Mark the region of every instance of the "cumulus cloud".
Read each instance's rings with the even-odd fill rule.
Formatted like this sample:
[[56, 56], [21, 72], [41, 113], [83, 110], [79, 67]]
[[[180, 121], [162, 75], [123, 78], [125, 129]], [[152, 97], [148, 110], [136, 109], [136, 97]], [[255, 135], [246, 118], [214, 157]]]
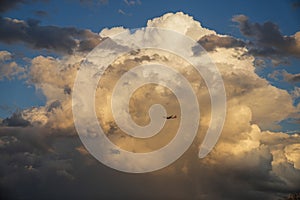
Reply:
[[108, 37], [112, 37], [113, 35], [118, 34], [122, 32], [127, 30], [128, 32], [128, 29], [126, 29], [123, 27], [114, 27], [109, 29], [107, 28], [102, 29], [100, 33], [99, 34], [100, 36], [104, 38]]
[[168, 13], [160, 17], [149, 20], [148, 19], [147, 26], [150, 27], [157, 27], [164, 28], [179, 32], [180, 33], [188, 36], [197, 41], [201, 38], [206, 35], [216, 34], [216, 32], [212, 30], [207, 29], [201, 26], [200, 22], [193, 20], [193, 17], [188, 15], [181, 12], [179, 12], [175, 15], [171, 13]]
[[[270, 85], [267, 80], [258, 76], [253, 65], [254, 58], [238, 40], [229, 36], [219, 35], [214, 31], [205, 28], [191, 17], [182, 13], [169, 13], [163, 16], [148, 21], [148, 26], [167, 28], [184, 34], [207, 45], [209, 55], [219, 69], [225, 84], [228, 110], [225, 124], [220, 140], [212, 152], [205, 159], [198, 159], [198, 150], [210, 121], [210, 99], [205, 83], [193, 68], [183, 59], [167, 52], [149, 49], [132, 52], [117, 59], [108, 69], [99, 83], [96, 93], [96, 113], [108, 138], [119, 146], [127, 150], [138, 152], [146, 152], [160, 148], [173, 138], [179, 124], [177, 120], [167, 122], [161, 133], [147, 141], [136, 139], [125, 134], [116, 126], [110, 108], [111, 93], [115, 83], [126, 71], [137, 65], [158, 62], [174, 68], [184, 75], [191, 84], [197, 96], [201, 110], [201, 119], [197, 137], [187, 152], [172, 165], [157, 172], [135, 175], [117, 172], [98, 163], [81, 144], [73, 127], [72, 102], [71, 95], [74, 81], [83, 59], [80, 54], [66, 55], [61, 58], [39, 56], [32, 59], [30, 66], [29, 81], [45, 94], [47, 101], [46, 106], [33, 108], [22, 111], [22, 118], [30, 122], [31, 127], [18, 128], [14, 127], [0, 127], [1, 169], [1, 187], [7, 196], [18, 199], [23, 195], [38, 198], [93, 198], [174, 199], [268, 199], [272, 200], [285, 197], [292, 192], [296, 192], [300, 189], [299, 149], [300, 135], [268, 131], [277, 128], [279, 122], [297, 112], [298, 108], [293, 105], [293, 97], [286, 91]], [[166, 88], [154, 84], [137, 89], [129, 103], [130, 113], [135, 121], [142, 126], [149, 123], [148, 109], [154, 103], [159, 103], [165, 106], [167, 112], [180, 113], [176, 97]], [[109, 37], [127, 29], [120, 28], [105, 29], [100, 33], [101, 37]], [[117, 152], [113, 150], [111, 160]], [[32, 186], [38, 186], [39, 190], [34, 193], [36, 189]], [[18, 188], [16, 193], [9, 192]], [[61, 197], [54, 196], [61, 193]], [[135, 163], [125, 163], [131, 165]]]
[[71, 95], [74, 81], [81, 62], [83, 59], [82, 55], [71, 55], [73, 56], [68, 56], [63, 59], [57, 59], [50, 57], [39, 56], [32, 59], [30, 69], [28, 82], [31, 84], [34, 84], [37, 89], [42, 91], [48, 101], [45, 107], [32, 108], [24, 111], [24, 119], [31, 121], [34, 124], [38, 124], [52, 128], [57, 128], [68, 129], [73, 127], [72, 108]]
[[71, 54], [75, 51], [88, 51], [94, 48], [99, 43], [101, 39], [99, 35], [94, 33], [89, 30], [81, 29], [73, 28], [75, 27], [64, 28], [56, 26], [41, 26], [39, 21], [31, 19], [26, 21], [16, 19], [6, 18], [0, 17], [0, 41], [9, 44], [13, 43], [22, 42], [31, 47], [37, 49], [44, 49], [51, 50], [57, 52]]
[[4, 79], [5, 78], [10, 80], [11, 79], [23, 73], [25, 70], [24, 68], [19, 66], [15, 61], [13, 61], [12, 55], [10, 52], [6, 51], [0, 51], [0, 81]]
[[280, 57], [293, 56], [299, 58], [300, 56], [300, 32], [296, 32], [294, 35], [288, 36], [284, 36], [280, 31], [279, 27], [275, 24], [269, 21], [262, 24], [256, 23], [252, 23], [247, 16], [243, 15], [237, 15], [232, 18], [233, 21], [238, 23], [240, 30], [242, 34], [250, 39], [252, 43], [249, 44], [249, 53], [253, 54], [253, 55], [273, 58]]

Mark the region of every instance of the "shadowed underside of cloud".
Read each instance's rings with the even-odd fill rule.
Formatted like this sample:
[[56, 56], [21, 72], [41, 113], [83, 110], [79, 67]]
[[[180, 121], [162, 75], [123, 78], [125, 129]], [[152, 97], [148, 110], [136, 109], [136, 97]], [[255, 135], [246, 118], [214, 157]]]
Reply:
[[2, 123], [4, 126], [13, 127], [25, 127], [30, 125], [30, 122], [24, 119], [23, 120], [22, 113], [17, 111], [18, 112], [13, 113], [13, 115], [12, 116], [7, 118], [2, 121]]
[[36, 20], [30, 20], [26, 21], [8, 18], [0, 17], [0, 41], [9, 44], [13, 43], [22, 42], [31, 47], [35, 49], [45, 49], [57, 52], [71, 54], [75, 51], [89, 51], [95, 47], [101, 41], [101, 37], [99, 35], [92, 32], [90, 30], [78, 29], [74, 27], [68, 27], [68, 28], [53, 26], [43, 26], [39, 25], [40, 22]]
[[277, 56], [282, 57], [288, 56], [292, 56], [300, 58], [300, 32], [295, 33], [295, 35], [289, 36], [284, 36], [280, 31], [279, 27], [275, 24], [271, 22], [266, 22], [262, 24], [250, 22], [247, 16], [243, 15], [237, 15], [232, 18], [233, 21], [238, 23], [241, 33], [245, 36], [251, 39], [251, 43], [249, 43], [249, 53], [259, 56], [268, 57], [272, 58]]
[[208, 35], [203, 37], [198, 41], [200, 45], [202, 45], [205, 49], [207, 51], [211, 51], [218, 47], [221, 48], [228, 48], [241, 47], [245, 47], [246, 45], [247, 44], [243, 41], [229, 36]]
[[0, 12], [4, 12], [15, 7], [19, 4], [27, 2], [24, 0], [1, 0], [0, 3]]
[[1, 0], [0, 3], [0, 13], [3, 12], [5, 12], [18, 6], [18, 5], [31, 3], [34, 2], [38, 1], [42, 1], [46, 2], [48, 0]]

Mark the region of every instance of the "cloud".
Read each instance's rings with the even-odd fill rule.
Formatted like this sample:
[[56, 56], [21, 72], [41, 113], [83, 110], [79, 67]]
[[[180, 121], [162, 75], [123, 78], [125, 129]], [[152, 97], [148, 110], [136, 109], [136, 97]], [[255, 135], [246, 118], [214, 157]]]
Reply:
[[295, 33], [295, 35], [287, 36], [282, 35], [277, 25], [269, 21], [262, 24], [250, 22], [247, 16], [243, 15], [237, 15], [232, 18], [232, 21], [239, 23], [239, 28], [242, 34], [247, 37], [250, 38], [251, 42], [248, 46], [249, 48], [249, 53], [250, 53], [256, 56], [268, 57], [271, 58], [291, 56], [299, 58], [300, 56], [300, 32]]
[[140, 5], [143, 3], [139, 0], [135, 0], [137, 1], [133, 0], [123, 0], [124, 3], [128, 6]]
[[23, 112], [17, 111], [13, 113], [12, 116], [7, 118], [2, 121], [2, 125], [10, 127], [25, 127], [30, 125], [30, 122], [24, 119], [22, 115], [22, 113]]
[[203, 37], [198, 41], [201, 46], [207, 51], [211, 51], [218, 47], [221, 48], [228, 48], [241, 47], [245, 47], [246, 45], [244, 41], [228, 36], [209, 35]]
[[107, 28], [102, 29], [100, 33], [99, 34], [100, 36], [104, 38], [112, 36], [116, 34], [118, 34], [124, 31], [125, 31], [129, 30], [124, 28], [124, 27], [114, 27], [109, 29]]
[[0, 13], [5, 12], [7, 11], [15, 8], [22, 4], [27, 4], [39, 1], [43, 2], [47, 2], [47, 0], [1, 0], [0, 3]]
[[37, 10], [33, 12], [35, 13], [34, 14], [38, 17], [44, 17], [48, 16], [48, 13], [45, 11], [41, 10]]
[[293, 8], [296, 9], [298, 9], [300, 6], [300, 1], [298, 0], [293, 0], [291, 3]]
[[128, 13], [121, 9], [118, 9], [118, 13], [126, 16], [131, 16], [133, 14], [129, 13]]
[[[14, 128], [8, 127], [0, 127], [0, 148], [1, 149], [0, 168], [3, 174], [0, 182], [1, 192], [2, 190], [1, 197], [5, 197], [8, 199], [19, 199], [24, 197], [24, 195], [34, 197], [43, 196], [42, 193], [48, 191], [44, 189], [51, 187], [60, 182], [64, 182], [64, 184], [70, 183], [73, 179], [72, 175], [72, 161], [64, 156], [68, 156], [68, 153], [61, 149], [61, 144], [71, 147], [68, 143], [63, 142], [63, 138], [60, 142], [57, 137], [53, 143], [48, 129], [39, 129], [31, 127]], [[34, 192], [32, 186], [35, 187], [41, 186], [43, 192]], [[15, 193], [9, 193], [11, 187], [17, 187], [20, 189]], [[76, 146], [76, 142], [72, 142], [70, 143]], [[48, 199], [48, 194], [44, 197]]]
[[118, 13], [123, 15], [127, 15], [126, 14], [122, 9], [118, 9]]
[[79, 2], [83, 4], [86, 4], [91, 6], [95, 5], [99, 5], [108, 4], [109, 2], [109, 0], [80, 0]]
[[296, 83], [300, 82], [300, 74], [293, 74], [289, 73], [285, 70], [276, 70], [274, 71], [270, 74], [268, 76], [273, 79], [275, 80], [279, 80], [282, 79], [287, 82], [292, 83]]
[[38, 56], [31, 60], [30, 72], [28, 74], [28, 83], [34, 85], [38, 90], [42, 91], [48, 101], [45, 107], [36, 107], [28, 109], [24, 111], [24, 118], [30, 122], [35, 125], [58, 129], [64, 129], [68, 130], [73, 128], [72, 103], [71, 99], [73, 95], [71, 95], [73, 86], [77, 71], [79, 69], [81, 61], [85, 58], [81, 54], [73, 55], [67, 56], [62, 60], [51, 57]]
[[[290, 193], [298, 192], [300, 187], [299, 150], [300, 137], [298, 133], [292, 134], [269, 131], [276, 128], [279, 122], [289, 117], [299, 110], [293, 104], [293, 97], [286, 91], [275, 87], [255, 73], [254, 58], [234, 37], [219, 35], [214, 31], [205, 28], [191, 17], [182, 13], [169, 13], [163, 16], [148, 21], [148, 27], [160, 27], [174, 30], [193, 38], [197, 41], [207, 41], [208, 53], [220, 71], [225, 84], [227, 99], [227, 117], [220, 140], [212, 152], [205, 159], [198, 159], [197, 154], [210, 120], [210, 98], [204, 82], [191, 66], [183, 59], [168, 52], [150, 49], [137, 51], [120, 57], [111, 65], [99, 83], [95, 96], [97, 116], [101, 119], [99, 122], [110, 140], [119, 146], [130, 151], [143, 152], [159, 148], [170, 141], [177, 129], [179, 121], [175, 120], [167, 122], [161, 134], [147, 140], [139, 140], [122, 133], [113, 119], [110, 107], [110, 100], [113, 86], [125, 72], [135, 66], [155, 62], [167, 65], [177, 70], [187, 78], [198, 97], [201, 110], [200, 128], [193, 144], [181, 158], [170, 166], [156, 172], [136, 175], [118, 172], [102, 165], [92, 157], [82, 145], [74, 129], [71, 97], [74, 80], [83, 58], [79, 52], [58, 58], [39, 56], [32, 59], [30, 63], [28, 77], [30, 83], [43, 92], [47, 99], [45, 106], [31, 108], [22, 111], [22, 118], [30, 122], [31, 127], [0, 127], [0, 187], [6, 196], [17, 199], [26, 196], [38, 199], [70, 198], [74, 199], [95, 198], [117, 199], [121, 198], [144, 199], [205, 199], [209, 200], [226, 199], [262, 199], [271, 200], [285, 197]], [[132, 117], [137, 123], [143, 125], [149, 123], [148, 108], [154, 103], [159, 103], [165, 106], [167, 112], [180, 113], [175, 96], [166, 88], [154, 85], [140, 88], [132, 95], [129, 106]], [[127, 29], [120, 27], [101, 30], [100, 37], [109, 37]], [[112, 159], [117, 153], [112, 150]], [[132, 166], [136, 163], [125, 163]], [[127, 34], [140, 34], [137, 32]]]
[[291, 93], [291, 95], [292, 95], [294, 99], [296, 99], [300, 97], [300, 87], [294, 87], [294, 89]]
[[24, 68], [19, 66], [15, 61], [12, 61], [12, 55], [10, 52], [6, 51], [0, 51], [0, 81], [4, 79], [5, 78], [10, 80], [11, 79], [15, 77], [20, 75], [25, 72], [25, 70]]
[[15, 7], [19, 4], [25, 3], [29, 1], [23, 0], [2, 0], [0, 3], [0, 12], [4, 12], [11, 9]]
[[283, 71], [283, 76], [285, 81], [286, 80], [288, 82], [295, 83], [300, 82], [300, 74], [291, 74], [285, 71]]
[[216, 33], [215, 31], [207, 29], [201, 26], [200, 22], [194, 20], [193, 17], [188, 15], [181, 12], [177, 12], [175, 15], [172, 13], [168, 13], [160, 17], [148, 20], [147, 25], [149, 27], [155, 27], [166, 28], [180, 33], [188, 36], [197, 41], [201, 38], [206, 35], [215, 35]]
[[9, 44], [13, 43], [22, 42], [31, 47], [35, 49], [45, 49], [57, 52], [71, 54], [76, 50], [81, 51], [88, 51], [94, 48], [99, 43], [101, 39], [98, 34], [93, 33], [89, 30], [83, 29], [78, 29], [73, 27], [65, 28], [54, 26], [43, 26], [39, 25], [40, 22], [36, 20], [30, 20], [26, 21], [8, 18], [4, 18], [0, 17], [0, 41]]

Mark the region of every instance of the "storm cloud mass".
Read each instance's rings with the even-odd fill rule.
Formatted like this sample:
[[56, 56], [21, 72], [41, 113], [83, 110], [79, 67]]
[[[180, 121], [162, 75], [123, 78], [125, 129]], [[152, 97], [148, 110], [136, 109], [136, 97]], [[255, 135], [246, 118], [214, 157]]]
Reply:
[[[247, 17], [242, 15], [234, 17], [244, 35], [254, 39], [255, 47], [248, 49], [246, 42], [231, 36], [221, 35], [204, 27], [190, 16], [180, 12], [166, 14], [148, 21], [147, 26], [167, 28], [188, 36], [197, 41], [206, 48], [210, 57], [219, 69], [225, 84], [227, 99], [227, 116], [221, 138], [211, 153], [203, 159], [198, 158], [199, 146], [209, 125], [210, 115], [210, 104], [209, 95], [204, 82], [188, 63], [179, 57], [164, 51], [141, 50], [119, 58], [110, 66], [96, 91], [97, 114], [108, 138], [122, 148], [137, 152], [151, 151], [168, 142], [178, 128], [178, 121], [169, 121], [159, 137], [154, 137], [149, 141], [139, 141], [123, 134], [114, 121], [108, 103], [114, 84], [128, 68], [141, 64], [147, 64], [153, 61], [165, 64], [179, 70], [189, 81], [196, 92], [201, 110], [200, 128], [193, 144], [181, 158], [171, 165], [159, 171], [143, 174], [129, 174], [116, 171], [105, 166], [92, 157], [81, 143], [74, 127], [72, 111], [72, 89], [77, 72], [84, 59], [80, 52], [94, 47], [102, 38], [128, 29], [120, 27], [103, 29], [98, 35], [86, 30], [80, 30], [73, 28], [61, 28], [54, 26], [41, 26], [37, 21], [25, 21], [1, 17], [0, 40], [7, 43], [23, 42], [34, 48], [45, 48], [56, 51], [67, 53], [59, 59], [49, 56], [37, 56], [30, 60], [27, 75], [28, 82], [43, 92], [47, 100], [45, 106], [28, 108], [3, 121], [0, 127], [0, 192], [2, 199], [158, 199], [203, 199], [207, 200], [230, 199], [262, 199], [266, 200], [283, 199], [291, 193], [300, 192], [300, 135], [269, 131], [277, 128], [280, 121], [291, 117], [299, 112], [299, 106], [295, 106], [292, 95], [285, 90], [273, 86], [265, 79], [257, 75], [253, 63], [255, 59], [253, 52], [260, 50], [260, 54], [269, 55], [284, 55], [299, 56], [299, 36], [282, 36], [277, 27], [271, 23], [262, 25], [250, 23]], [[166, 106], [166, 110], [178, 111], [178, 103], [167, 88], [157, 86], [141, 87], [134, 93], [129, 105], [132, 117], [138, 124], [146, 125], [149, 120], [146, 109], [153, 103], [159, 103]], [[3, 62], [11, 62], [11, 53], [1, 52]], [[266, 31], [273, 36], [266, 39]], [[81, 38], [82, 44], [73, 38]], [[286, 77], [293, 82], [293, 77]], [[136, 163], [126, 163], [132, 166]]]

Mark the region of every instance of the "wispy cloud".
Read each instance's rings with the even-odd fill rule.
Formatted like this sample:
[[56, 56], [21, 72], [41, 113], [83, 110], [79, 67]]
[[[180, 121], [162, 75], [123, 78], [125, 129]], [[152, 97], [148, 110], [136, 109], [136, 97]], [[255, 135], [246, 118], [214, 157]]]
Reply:
[[132, 14], [131, 13], [127, 13], [123, 10], [122, 9], [118, 9], [118, 13], [125, 16], [132, 16]]
[[124, 3], [128, 6], [140, 5], [143, 3], [139, 0], [123, 0]]
[[269, 73], [269, 78], [271, 78], [275, 80], [279, 80], [282, 79], [287, 82], [292, 83], [296, 83], [300, 82], [300, 74], [293, 74], [289, 73], [285, 70], [277, 70], [273, 71], [270, 75]]
[[48, 13], [45, 11], [41, 10], [37, 10], [33, 12], [35, 13], [34, 14], [38, 17], [44, 17], [48, 16]]
[[79, 0], [80, 3], [85, 4], [90, 6], [97, 5], [104, 5], [109, 3], [109, 0]]

